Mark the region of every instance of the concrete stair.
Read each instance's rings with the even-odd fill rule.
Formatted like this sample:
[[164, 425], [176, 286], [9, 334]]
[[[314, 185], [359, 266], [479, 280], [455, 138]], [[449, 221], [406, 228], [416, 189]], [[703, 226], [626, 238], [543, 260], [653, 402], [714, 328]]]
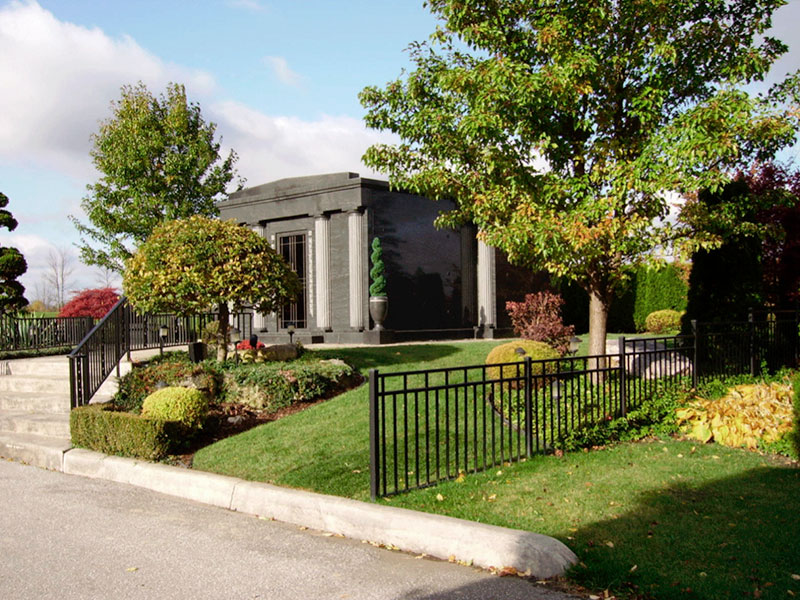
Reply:
[[[69, 360], [64, 356], [18, 359], [0, 362], [0, 456], [55, 470], [62, 470], [64, 453], [71, 448], [69, 421], [70, 405], [69, 382]], [[112, 373], [94, 397], [93, 402], [105, 401], [111, 398], [116, 390], [116, 374]], [[123, 361], [120, 366], [122, 374], [130, 370], [130, 363]]]

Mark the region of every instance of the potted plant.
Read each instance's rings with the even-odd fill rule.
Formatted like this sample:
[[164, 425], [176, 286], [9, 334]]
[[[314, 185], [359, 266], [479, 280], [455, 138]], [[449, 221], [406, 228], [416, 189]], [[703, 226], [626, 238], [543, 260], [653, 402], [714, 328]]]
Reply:
[[372, 242], [371, 246], [372, 250], [370, 258], [373, 266], [370, 271], [370, 277], [372, 282], [369, 288], [370, 295], [369, 306], [370, 315], [374, 321], [376, 330], [382, 330], [384, 322], [388, 313], [388, 298], [386, 294], [386, 286], [385, 267], [382, 257], [382, 246], [379, 238], [375, 237]]

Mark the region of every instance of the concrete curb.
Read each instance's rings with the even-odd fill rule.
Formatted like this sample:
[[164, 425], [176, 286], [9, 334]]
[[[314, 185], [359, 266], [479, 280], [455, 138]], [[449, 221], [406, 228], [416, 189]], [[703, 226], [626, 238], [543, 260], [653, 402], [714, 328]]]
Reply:
[[109, 480], [134, 485], [162, 493], [245, 513], [395, 547], [405, 550], [444, 559], [451, 558], [482, 567], [511, 567], [543, 579], [560, 575], [577, 562], [575, 554], [558, 540], [544, 535], [442, 516], [254, 482], [205, 472], [105, 455], [84, 449], [72, 449], [64, 454], [63, 473]]

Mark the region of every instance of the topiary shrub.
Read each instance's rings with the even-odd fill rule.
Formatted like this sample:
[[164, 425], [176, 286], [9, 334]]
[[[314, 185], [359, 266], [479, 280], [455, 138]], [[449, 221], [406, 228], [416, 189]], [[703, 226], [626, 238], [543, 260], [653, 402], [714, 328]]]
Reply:
[[683, 313], [670, 309], [665, 309], [652, 312], [647, 317], [645, 321], [645, 328], [648, 333], [661, 334], [673, 332], [677, 332], [680, 328], [681, 320]]
[[117, 410], [112, 404], [95, 404], [77, 408], [70, 412], [71, 443], [76, 447], [85, 448], [106, 454], [151, 460], [158, 460], [169, 454], [174, 444], [181, 436], [179, 424], [170, 421], [147, 419], [135, 414]]
[[[534, 362], [560, 358], [560, 354], [554, 349], [543, 342], [528, 340], [519, 340], [500, 345], [492, 349], [487, 356], [486, 365], [495, 365], [518, 362], [523, 360], [525, 356], [529, 356], [534, 361], [533, 370], [533, 375], [553, 372], [555, 368], [555, 362], [539, 363]], [[491, 379], [501, 379], [501, 373], [503, 378], [512, 378], [518, 375], [517, 366], [495, 366], [487, 369], [487, 377]], [[541, 378], [534, 378], [534, 385], [539, 386], [544, 385], [545, 380]], [[513, 383], [511, 387], [517, 387]]]
[[379, 237], [374, 237], [372, 243], [371, 261], [373, 266], [370, 272], [370, 277], [372, 281], [369, 287], [370, 296], [377, 297], [386, 296], [386, 288], [385, 265], [382, 256], [382, 247]]
[[147, 418], [181, 422], [184, 426], [194, 429], [201, 429], [210, 409], [207, 396], [199, 390], [180, 387], [167, 387], [156, 391], [148, 396], [144, 401], [142, 407], [142, 416]]
[[206, 393], [209, 399], [215, 399], [219, 391], [222, 374], [215, 368], [212, 360], [198, 364], [192, 363], [186, 352], [170, 352], [153, 358], [145, 364], [137, 365], [127, 374], [120, 379], [118, 390], [113, 399], [115, 405], [127, 411], [136, 412], [141, 411], [143, 400], [162, 386], [194, 387]]
[[569, 349], [569, 340], [574, 334], [574, 326], [564, 325], [561, 315], [561, 308], [564, 302], [561, 296], [548, 291], [531, 294], [527, 294], [523, 302], [506, 302], [506, 308], [512, 323], [515, 333], [524, 339], [543, 342], [555, 349], [563, 356]]

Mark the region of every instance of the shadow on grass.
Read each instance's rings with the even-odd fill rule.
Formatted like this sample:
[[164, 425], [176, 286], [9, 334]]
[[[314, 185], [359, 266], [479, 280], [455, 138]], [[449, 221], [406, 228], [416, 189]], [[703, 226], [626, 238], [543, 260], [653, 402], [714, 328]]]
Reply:
[[763, 467], [749, 470], [741, 476], [723, 479], [698, 487], [677, 483], [640, 496], [637, 507], [617, 518], [596, 522], [573, 533], [573, 540], [566, 540], [586, 566], [578, 566], [570, 573], [573, 580], [594, 590], [608, 589], [631, 597], [721, 599], [746, 597], [767, 599], [800, 596], [800, 582], [791, 576], [800, 574], [800, 469], [784, 467]]
[[[349, 348], [341, 348], [318, 351], [320, 355], [332, 358], [341, 358], [362, 372], [372, 368], [382, 368], [394, 365], [434, 361], [439, 360], [463, 351], [460, 347], [444, 344], [416, 344], [414, 345], [380, 346]], [[417, 366], [416, 368], [425, 368]]]

